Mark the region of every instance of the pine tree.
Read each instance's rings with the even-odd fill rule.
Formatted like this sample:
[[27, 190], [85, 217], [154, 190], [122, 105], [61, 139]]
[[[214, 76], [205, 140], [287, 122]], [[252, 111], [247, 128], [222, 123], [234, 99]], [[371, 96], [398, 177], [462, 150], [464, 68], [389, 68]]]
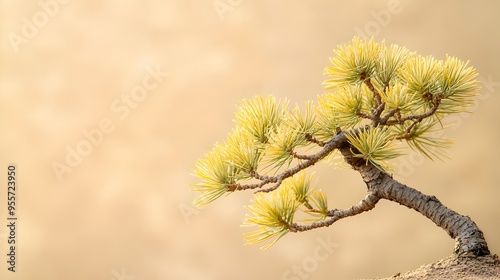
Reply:
[[[300, 232], [329, 226], [341, 219], [357, 215], [373, 209], [381, 198], [393, 201], [417, 211], [445, 230], [456, 242], [454, 254], [471, 253], [478, 256], [490, 254], [482, 232], [472, 220], [444, 206], [436, 197], [426, 195], [395, 180], [391, 174], [391, 160], [404, 155], [401, 148], [405, 145], [431, 159], [445, 157], [443, 152], [451, 143], [450, 139], [432, 138], [432, 131], [443, 129], [442, 120], [452, 114], [466, 112], [477, 94], [479, 86], [475, 69], [459, 59], [449, 56], [444, 60], [438, 60], [430, 56], [423, 57], [400, 46], [378, 43], [373, 40], [354, 38], [348, 45], [339, 45], [324, 72], [328, 79], [324, 82], [326, 92], [318, 97], [317, 104], [308, 101], [302, 109], [297, 106], [291, 109], [288, 100], [259, 96], [241, 102], [235, 117], [235, 127], [224, 142], [216, 145], [213, 150], [197, 161], [194, 175], [203, 181], [193, 186], [200, 195], [192, 202], [200, 208], [229, 192], [255, 190], [255, 196], [248, 209], [245, 225], [256, 226], [256, 230], [246, 234], [244, 238], [250, 244], [273, 239], [264, 248], [268, 247], [289, 232]], [[360, 174], [366, 185], [366, 196], [357, 204], [342, 210], [329, 208], [326, 194], [320, 189], [312, 174], [306, 174], [306, 169], [322, 161], [326, 161], [335, 157], [341, 158]], [[298, 222], [294, 220], [299, 209], [313, 218]]]

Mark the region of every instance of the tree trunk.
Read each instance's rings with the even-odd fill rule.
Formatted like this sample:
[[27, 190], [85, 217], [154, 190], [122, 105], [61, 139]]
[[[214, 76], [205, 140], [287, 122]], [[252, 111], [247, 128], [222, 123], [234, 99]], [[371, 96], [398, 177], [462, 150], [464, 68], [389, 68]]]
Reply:
[[389, 175], [371, 164], [360, 158], [356, 158], [352, 156], [351, 148], [348, 144], [340, 149], [346, 161], [356, 170], [360, 173], [368, 189], [380, 197], [400, 204], [417, 211], [431, 220], [437, 225], [445, 230], [456, 241], [454, 251], [455, 254], [471, 253], [477, 256], [489, 255], [490, 252], [482, 232], [474, 222], [467, 216], [461, 215], [445, 206], [434, 196], [428, 196], [395, 180]]

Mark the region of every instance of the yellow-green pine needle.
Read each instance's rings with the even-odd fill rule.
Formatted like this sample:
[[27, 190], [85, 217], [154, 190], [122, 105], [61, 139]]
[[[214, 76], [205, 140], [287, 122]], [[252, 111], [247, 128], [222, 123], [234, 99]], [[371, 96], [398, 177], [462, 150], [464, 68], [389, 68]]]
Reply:
[[337, 122], [342, 129], [351, 128], [353, 127], [361, 121], [361, 119], [358, 115], [358, 112], [360, 112], [363, 104], [361, 89], [361, 87], [357, 86], [352, 86], [348, 87], [342, 87], [337, 91], [334, 94], [330, 95], [329, 105], [332, 109], [335, 116], [334, 116]]
[[227, 148], [225, 152], [226, 152], [227, 161], [231, 163], [235, 167], [236, 167], [242, 172], [248, 173], [250, 171], [257, 171], [259, 163], [261, 159], [262, 155], [262, 148], [256, 142], [255, 138], [248, 133], [240, 129], [236, 129], [231, 133], [226, 141]]
[[450, 147], [454, 142], [450, 139], [446, 139], [435, 137], [419, 136], [421, 137], [413, 137], [407, 141], [409, 145], [412, 149], [417, 150], [423, 153], [427, 157], [433, 161], [433, 158], [442, 159], [442, 157], [447, 157], [446, 152], [445, 154], [445, 149]]
[[476, 79], [477, 73], [473, 67], [468, 67], [468, 62], [464, 62], [454, 57], [447, 56], [443, 66], [443, 72], [441, 82], [441, 87], [445, 98], [440, 106], [439, 111], [443, 113], [450, 113], [465, 112], [469, 106], [473, 104], [475, 95], [477, 97], [477, 92], [480, 88], [479, 83]]
[[408, 91], [406, 86], [401, 83], [397, 82], [392, 85], [393, 86], [388, 87], [386, 91], [381, 93], [382, 100], [386, 102], [386, 109], [390, 110], [393, 109], [398, 109], [402, 114], [411, 112], [413, 107], [419, 102], [420, 98], [417, 94]]
[[[453, 142], [451, 139], [440, 137], [433, 137], [430, 135], [443, 128], [433, 129], [440, 123], [438, 118], [429, 118], [422, 121], [414, 126], [410, 133], [410, 138], [406, 140], [409, 146], [414, 150], [420, 152], [430, 159], [436, 158], [441, 159], [442, 157], [446, 157], [445, 150], [451, 146]], [[403, 132], [407, 129], [403, 126], [399, 128], [401, 133], [405, 133]]]
[[300, 203], [303, 204], [307, 202], [312, 190], [311, 186], [312, 180], [313, 175], [306, 176], [306, 171], [302, 171], [290, 178], [284, 181], [281, 187], [287, 188], [291, 188], [294, 192], [296, 196], [296, 200]]
[[295, 198], [295, 193], [289, 188], [284, 188], [280, 187], [278, 190], [268, 193], [257, 193], [251, 205], [247, 206], [250, 214], [247, 214], [244, 225], [249, 226], [258, 226], [257, 230], [245, 234], [244, 237], [246, 244], [253, 244], [262, 242], [272, 238], [276, 238], [273, 242], [261, 248], [266, 249], [271, 246], [289, 231], [289, 226], [293, 221], [294, 215], [300, 205]]
[[410, 91], [422, 94], [428, 93], [433, 94], [438, 93], [440, 88], [438, 82], [442, 74], [442, 62], [437, 60], [433, 57], [429, 56], [425, 57], [420, 56], [416, 56], [407, 60], [397, 72]]
[[[371, 109], [375, 107], [375, 100], [373, 92], [369, 89], [367, 85], [363, 84], [358, 87], [359, 88], [359, 92], [361, 96], [361, 107], [358, 109], [362, 112], [369, 115], [371, 114]], [[373, 85], [380, 94], [381, 90], [377, 88], [379, 86], [377, 85]]]
[[397, 71], [404, 63], [404, 62], [414, 54], [409, 51], [404, 47], [392, 44], [388, 49], [384, 41], [381, 45], [380, 58], [377, 62], [376, 67], [377, 73], [375, 78], [381, 85], [386, 86], [397, 77]]
[[383, 170], [387, 170], [389, 167], [387, 160], [393, 159], [403, 154], [398, 149], [394, 147], [394, 136], [390, 129], [386, 127], [371, 127], [368, 129], [361, 130], [357, 135], [345, 134], [349, 142], [360, 154], [356, 154], [353, 156], [363, 158], [367, 163], [370, 162], [375, 166]]
[[196, 168], [194, 172], [195, 176], [202, 180], [202, 183], [194, 184], [195, 189], [192, 190], [201, 193], [198, 197], [194, 199], [193, 203], [195, 206], [202, 207], [208, 204], [226, 193], [229, 186], [233, 183], [237, 176], [236, 170], [234, 167], [227, 163], [225, 156], [225, 151], [226, 147], [217, 144], [211, 152], [196, 162]]
[[333, 92], [328, 92], [328, 93], [318, 96], [318, 106], [314, 108], [317, 116], [317, 124], [318, 130], [315, 136], [322, 141], [327, 141], [336, 133], [336, 129], [340, 127], [338, 120], [335, 115], [331, 100], [334, 94]]
[[291, 129], [287, 125], [282, 125], [277, 128], [275, 133], [271, 134], [268, 143], [265, 148], [265, 153], [267, 162], [268, 162], [276, 167], [280, 167], [286, 163], [290, 163], [293, 159], [292, 151], [297, 147], [301, 145], [305, 144], [305, 138], [299, 131]]
[[314, 109], [313, 103], [307, 100], [304, 112], [297, 106], [287, 115], [286, 122], [288, 126], [292, 129], [300, 131], [301, 134], [305, 135], [306, 133], [312, 135], [316, 133], [319, 128], [317, 127], [316, 116]]
[[361, 77], [368, 78], [372, 76], [375, 70], [376, 62], [379, 56], [379, 52], [380, 48], [379, 44], [375, 42], [373, 38], [369, 41], [366, 39], [355, 38], [347, 45], [340, 45], [334, 52], [334, 57], [330, 58], [332, 65], [325, 68], [324, 75], [332, 77], [324, 82], [326, 90], [340, 86], [362, 82]]
[[272, 133], [282, 120], [288, 103], [288, 100], [279, 100], [277, 101], [275, 97], [271, 95], [266, 98], [260, 95], [248, 100], [244, 99], [241, 103], [236, 113], [235, 120], [237, 127], [246, 131], [255, 137], [257, 141], [263, 144], [267, 143], [269, 134]]
[[455, 96], [465, 95], [465, 97], [470, 97], [472, 92], [473, 94], [480, 89], [479, 84], [477, 80], [476, 81], [477, 73], [473, 67], [468, 67], [468, 62], [464, 62], [455, 57], [447, 56], [443, 66], [442, 87], [444, 93], [446, 98], [450, 97]]
[[329, 211], [328, 207], [327, 194], [320, 190], [315, 190], [309, 195], [310, 199], [314, 206], [319, 210], [322, 217], [323, 218], [325, 218]]

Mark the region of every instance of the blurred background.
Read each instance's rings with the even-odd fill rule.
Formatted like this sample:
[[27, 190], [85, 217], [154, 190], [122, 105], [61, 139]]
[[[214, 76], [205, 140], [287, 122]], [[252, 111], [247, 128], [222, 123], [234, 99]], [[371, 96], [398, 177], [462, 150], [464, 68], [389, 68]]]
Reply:
[[[446, 123], [454, 125], [441, 134], [455, 139], [456, 143], [448, 152], [450, 160], [432, 161], [412, 153], [394, 162], [398, 165], [395, 177], [410, 186], [438, 197], [445, 205], [472, 218], [484, 232], [493, 253], [500, 253], [498, 159], [500, 70], [499, 1], [420, 1], [398, 0], [357, 1], [256, 1], [231, 0], [189, 1], [93, 1], [64, 0], [18, 1], [0, 0], [0, 182], [4, 188], [0, 193], [0, 279], [197, 279], [349, 279], [385, 277], [439, 260], [452, 252], [454, 242], [444, 231], [416, 212], [391, 202], [382, 201], [370, 212], [338, 222], [331, 227], [299, 234], [289, 234], [267, 251], [260, 250], [258, 246], [243, 246], [242, 233], [252, 229], [241, 227], [252, 193], [234, 193], [200, 210], [191, 206], [194, 163], [230, 132], [236, 106], [241, 99], [264, 93], [290, 98], [292, 104], [316, 99], [322, 92], [323, 70], [337, 45], [346, 43], [355, 36], [370, 37], [405, 46], [412, 51], [442, 59], [448, 54], [467, 60], [477, 69], [484, 86], [472, 114], [455, 116]], [[364, 197], [365, 187], [359, 175], [349, 169], [320, 164], [315, 169], [322, 189], [328, 192], [330, 205], [335, 208], [346, 208]], [[7, 272], [6, 167], [14, 162], [18, 169], [18, 244], [16, 273]]]

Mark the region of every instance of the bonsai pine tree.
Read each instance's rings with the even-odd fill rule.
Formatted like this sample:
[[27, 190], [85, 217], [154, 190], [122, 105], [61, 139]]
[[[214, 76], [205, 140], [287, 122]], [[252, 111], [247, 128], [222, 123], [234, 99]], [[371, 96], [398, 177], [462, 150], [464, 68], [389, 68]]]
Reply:
[[[422, 57], [398, 45], [388, 45], [370, 40], [355, 38], [348, 44], [338, 47], [325, 70], [328, 79], [324, 82], [326, 93], [318, 97], [317, 104], [308, 101], [302, 109], [297, 106], [290, 109], [288, 100], [259, 96], [241, 102], [235, 117], [235, 127], [223, 143], [215, 144], [213, 150], [197, 161], [194, 173], [202, 182], [194, 185], [194, 191], [201, 192], [192, 203], [201, 207], [226, 194], [238, 191], [255, 190], [255, 196], [248, 208], [245, 224], [256, 226], [256, 230], [245, 234], [246, 242], [251, 244], [273, 239], [267, 247], [289, 232], [301, 232], [329, 226], [341, 219], [361, 214], [374, 208], [381, 199], [393, 201], [417, 211], [445, 230], [455, 242], [454, 254], [470, 253], [479, 257], [490, 253], [482, 232], [472, 220], [444, 206], [436, 197], [427, 195], [392, 178], [390, 160], [404, 155], [401, 148], [405, 144], [429, 158], [440, 158], [451, 140], [431, 137], [433, 131], [443, 129], [442, 120], [450, 115], [465, 112], [473, 102], [479, 87], [475, 69], [459, 59], [449, 56], [444, 60], [438, 60], [430, 56]], [[330, 208], [326, 194], [317, 187], [317, 182], [305, 170], [318, 163], [335, 158], [340, 158], [358, 172], [366, 185], [366, 196], [358, 203], [346, 209]]]

